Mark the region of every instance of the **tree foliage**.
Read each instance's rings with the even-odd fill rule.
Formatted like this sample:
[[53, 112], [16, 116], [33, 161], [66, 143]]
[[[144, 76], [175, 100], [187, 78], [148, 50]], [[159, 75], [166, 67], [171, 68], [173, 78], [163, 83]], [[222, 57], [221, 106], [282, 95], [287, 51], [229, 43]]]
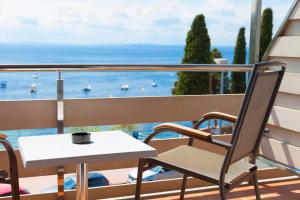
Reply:
[[[187, 36], [185, 49], [184, 56], [182, 60], [182, 64], [207, 64], [211, 63], [210, 42], [210, 38], [208, 34], [208, 31], [206, 27], [205, 19], [204, 15], [197, 15], [194, 20], [192, 24], [191, 29], [188, 33]], [[188, 95], [205, 94], [209, 94], [209, 73], [205, 72], [180, 72], [176, 75], [178, 75], [178, 81], [176, 81], [173, 89], [172, 90], [173, 95]]]
[[271, 8], [267, 8], [263, 11], [262, 18], [261, 28], [260, 43], [259, 60], [261, 61], [263, 56], [269, 45], [272, 39], [273, 19], [273, 12]]
[[211, 51], [211, 63], [214, 64], [215, 64], [214, 59], [217, 58], [222, 58], [222, 53], [220, 52], [218, 48], [213, 48]]
[[245, 28], [243, 27], [241, 28], [240, 29], [237, 37], [236, 44], [234, 54], [234, 58], [233, 63], [236, 64], [245, 64], [246, 60], [246, 47], [245, 32]]
[[[243, 27], [241, 28], [240, 28], [236, 42], [236, 46], [235, 47], [233, 64], [245, 64], [246, 62], [246, 47], [245, 32], [245, 28]], [[246, 84], [246, 77], [244, 72], [233, 72], [232, 74], [232, 78], [231, 93], [243, 93], [245, 92]]]

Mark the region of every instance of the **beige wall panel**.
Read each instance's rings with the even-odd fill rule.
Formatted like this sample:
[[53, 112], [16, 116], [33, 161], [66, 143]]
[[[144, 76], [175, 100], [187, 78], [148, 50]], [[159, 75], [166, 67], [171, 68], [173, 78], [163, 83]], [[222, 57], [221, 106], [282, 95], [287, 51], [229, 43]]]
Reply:
[[192, 120], [198, 120], [202, 114], [213, 111], [220, 111], [234, 114], [238, 113], [243, 95], [205, 95], [203, 96], [182, 96], [160, 97], [148, 97], [126, 98], [87, 99], [75, 100], [65, 100], [65, 126], [68, 127], [75, 126], [124, 124], [137, 123], [166, 122]]
[[[243, 95], [213, 95], [211, 96], [196, 96], [148, 97], [126, 98], [89, 99], [79, 99], [65, 100], [65, 126], [82, 126], [123, 124], [152, 122], [166, 122], [173, 121], [196, 120], [204, 113], [212, 111], [221, 111], [236, 114], [239, 110]], [[12, 130], [42, 128], [56, 128], [56, 101], [52, 100], [29, 100], [27, 101], [0, 101], [0, 130]]]
[[296, 132], [300, 132], [300, 125], [299, 121], [300, 117], [300, 111], [286, 108], [277, 106], [274, 106], [270, 116], [269, 121], [268, 123], [272, 125], [278, 126], [282, 128], [288, 129]]
[[300, 110], [300, 95], [296, 95], [287, 93], [279, 92], [278, 94], [274, 105], [282, 107], [296, 110]]
[[298, 73], [285, 73], [284, 77], [281, 84], [280, 91], [282, 92], [294, 94], [300, 95], [300, 74]]
[[271, 51], [269, 55], [269, 56], [284, 57], [295, 57], [299, 58], [300, 56], [300, 36], [281, 36], [283, 37], [278, 37], [277, 41], [275, 42], [274, 46]]
[[21, 101], [0, 101], [0, 130], [16, 130], [21, 129], [42, 128], [49, 128], [56, 127], [56, 102], [53, 100], [25, 100]]
[[300, 168], [300, 161], [299, 157], [300, 153], [300, 148], [271, 138], [264, 137], [261, 143], [260, 150], [260, 154], [269, 159], [274, 160], [276, 161], [292, 167], [299, 168]]
[[279, 141], [282, 142], [298, 147], [300, 147], [300, 132], [297, 132], [286, 129], [276, 126], [269, 125], [268, 127], [270, 130], [271, 131], [265, 134], [266, 137], [274, 139]]
[[291, 20], [289, 21], [286, 29], [283, 34], [285, 36], [300, 36], [300, 19], [296, 20]]
[[286, 71], [292, 73], [300, 73], [300, 58], [296, 58], [280, 57], [269, 57], [269, 60], [272, 61], [281, 61], [287, 64], [287, 68]]
[[[300, 19], [300, 4], [298, 0], [298, 3], [297, 3], [295, 8], [292, 13], [289, 19]], [[290, 1], [288, 2], [292, 2], [294, 1]]]

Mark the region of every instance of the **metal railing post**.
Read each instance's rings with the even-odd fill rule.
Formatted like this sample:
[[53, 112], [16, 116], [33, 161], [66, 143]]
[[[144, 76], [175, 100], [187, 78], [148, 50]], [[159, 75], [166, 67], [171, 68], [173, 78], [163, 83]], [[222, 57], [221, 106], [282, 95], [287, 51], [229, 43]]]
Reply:
[[[58, 71], [57, 88], [57, 133], [60, 134], [64, 134], [64, 91], [64, 82], [61, 77], [61, 71]], [[64, 166], [58, 166], [57, 169], [57, 179], [58, 191], [57, 195], [59, 200], [65, 199], [64, 198]]]
[[[221, 74], [221, 79], [220, 90], [220, 94], [224, 94], [224, 85], [225, 87], [224, 80], [225, 82], [224, 77], [224, 71], [222, 71]], [[219, 134], [223, 133], [222, 132], [222, 120], [219, 120]]]
[[[258, 63], [259, 61], [259, 56], [260, 38], [261, 20], [262, 0], [252, 0], [251, 20], [250, 38], [249, 55], [249, 59], [248, 63], [251, 64]], [[246, 77], [246, 83], [248, 86], [248, 81], [249, 73], [248, 71]]]
[[222, 71], [221, 73], [221, 77], [220, 84], [221, 82], [220, 87], [220, 94], [224, 94], [224, 71]]

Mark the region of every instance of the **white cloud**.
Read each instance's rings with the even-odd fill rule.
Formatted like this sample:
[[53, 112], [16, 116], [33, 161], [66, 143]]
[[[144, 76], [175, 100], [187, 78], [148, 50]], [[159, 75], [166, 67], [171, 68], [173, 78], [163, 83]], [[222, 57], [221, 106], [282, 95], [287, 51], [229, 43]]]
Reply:
[[[0, 0], [0, 42], [33, 42], [91, 44], [117, 43], [149, 43], [172, 44], [184, 44], [186, 33], [190, 27], [193, 19], [197, 14], [202, 13], [206, 16], [207, 24], [213, 45], [233, 45], [238, 30], [241, 26], [245, 26], [249, 32], [251, 5], [251, 0], [137, 0], [26, 0]], [[264, 0], [264, 6], [271, 6], [274, 10], [276, 28], [283, 17], [282, 13], [286, 13], [289, 6], [284, 0]]]

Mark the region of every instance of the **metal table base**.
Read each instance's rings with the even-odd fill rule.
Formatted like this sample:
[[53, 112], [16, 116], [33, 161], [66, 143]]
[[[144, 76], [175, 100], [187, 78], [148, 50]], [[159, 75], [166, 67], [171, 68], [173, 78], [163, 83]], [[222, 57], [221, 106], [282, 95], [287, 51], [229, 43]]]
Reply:
[[88, 165], [85, 163], [81, 163], [76, 166], [77, 179], [76, 177], [76, 200], [88, 200]]

